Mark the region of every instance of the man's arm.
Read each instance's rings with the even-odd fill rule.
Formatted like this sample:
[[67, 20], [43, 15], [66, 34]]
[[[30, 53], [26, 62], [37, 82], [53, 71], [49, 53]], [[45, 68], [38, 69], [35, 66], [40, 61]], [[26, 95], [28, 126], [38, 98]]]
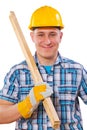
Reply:
[[8, 101], [7, 101], [0, 99], [0, 124], [10, 123], [17, 120], [22, 117], [18, 110], [18, 104], [14, 104]]
[[51, 96], [51, 95], [53, 92], [51, 87], [49, 87], [49, 85], [43, 82], [44, 83], [40, 83], [40, 84], [33, 87], [30, 92], [28, 96], [22, 101], [17, 103], [18, 104], [11, 103], [11, 102], [0, 99], [0, 124], [9, 123], [10, 123], [17, 120], [21, 117], [24, 117], [25, 119], [30, 118], [33, 112], [37, 107], [40, 102], [41, 101], [50, 96]]

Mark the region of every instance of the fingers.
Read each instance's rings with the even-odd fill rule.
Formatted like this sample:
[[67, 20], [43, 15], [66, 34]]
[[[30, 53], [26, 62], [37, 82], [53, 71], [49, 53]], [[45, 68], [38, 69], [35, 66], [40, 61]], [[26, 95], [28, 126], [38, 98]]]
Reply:
[[41, 83], [40, 83], [36, 85], [34, 85], [36, 86], [32, 88], [29, 94], [29, 96], [31, 100], [32, 105], [34, 105], [38, 103], [47, 97], [51, 96], [53, 92], [52, 87], [50, 87], [47, 83], [43, 82]]
[[47, 85], [46, 86], [46, 91], [45, 92], [41, 92], [41, 94], [42, 94], [44, 98], [43, 99], [48, 97], [52, 95], [53, 93], [53, 91], [51, 87]]

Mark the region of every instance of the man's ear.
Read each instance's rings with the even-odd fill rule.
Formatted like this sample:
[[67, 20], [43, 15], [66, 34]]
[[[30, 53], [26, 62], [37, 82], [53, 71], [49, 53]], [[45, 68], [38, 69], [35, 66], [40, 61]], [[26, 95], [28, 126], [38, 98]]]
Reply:
[[60, 38], [61, 40], [63, 36], [63, 32], [61, 32]]
[[34, 42], [34, 33], [32, 32], [30, 32], [30, 36], [33, 42]]
[[63, 36], [63, 32], [60, 32], [60, 43], [61, 41]]

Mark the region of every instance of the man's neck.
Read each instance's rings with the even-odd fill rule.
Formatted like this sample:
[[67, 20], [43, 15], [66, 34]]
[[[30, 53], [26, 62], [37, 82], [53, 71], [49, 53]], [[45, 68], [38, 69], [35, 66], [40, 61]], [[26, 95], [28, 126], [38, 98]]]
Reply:
[[54, 56], [56, 57], [52, 57], [46, 58], [47, 57], [42, 57], [38, 55], [37, 56], [41, 65], [48, 66], [53, 65], [55, 62], [57, 58], [58, 54], [56, 55]]

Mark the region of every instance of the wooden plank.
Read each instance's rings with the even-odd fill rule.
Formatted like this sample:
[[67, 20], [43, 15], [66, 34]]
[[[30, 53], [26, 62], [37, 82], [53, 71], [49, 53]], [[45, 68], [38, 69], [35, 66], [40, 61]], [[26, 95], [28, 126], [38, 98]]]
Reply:
[[[27, 63], [32, 75], [33, 79], [35, 83], [43, 82], [43, 81], [36, 65], [33, 57], [28, 46], [22, 31], [19, 24], [15, 14], [14, 11], [10, 11], [9, 19], [10, 19], [12, 26], [19, 42], [21, 48], [23, 52], [26, 59]], [[54, 129], [59, 128], [60, 124], [60, 121], [58, 117], [57, 112], [56, 112], [52, 102], [49, 96], [48, 98], [46, 98], [43, 102], [44, 107], [47, 113], [50, 120], [51, 124]]]

